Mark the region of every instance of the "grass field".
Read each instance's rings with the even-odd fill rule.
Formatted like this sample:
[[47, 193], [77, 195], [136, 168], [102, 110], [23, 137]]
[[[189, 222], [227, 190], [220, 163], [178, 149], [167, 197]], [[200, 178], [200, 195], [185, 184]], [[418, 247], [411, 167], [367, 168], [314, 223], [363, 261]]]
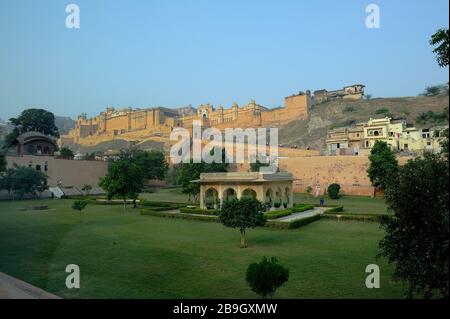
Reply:
[[[343, 205], [345, 212], [343, 213], [352, 214], [387, 214], [387, 207], [385, 203], [383, 198], [373, 198], [362, 196], [355, 196], [345, 195], [336, 200], [331, 199], [326, 196], [324, 197], [326, 205]], [[302, 203], [319, 204], [319, 197], [315, 197], [307, 194], [294, 193], [294, 202]]]
[[[361, 196], [349, 196], [345, 195], [337, 200], [332, 200], [325, 196], [325, 204], [330, 205], [344, 205], [345, 213], [352, 214], [386, 214], [387, 208], [383, 198], [373, 198]], [[157, 201], [164, 201], [186, 203], [188, 200], [188, 195], [182, 194], [178, 188], [174, 188], [172, 189], [156, 189], [154, 193], [141, 194], [141, 198]], [[294, 193], [294, 202], [297, 203], [319, 204], [319, 198], [306, 194]]]
[[[54, 200], [0, 202], [0, 270], [65, 298], [257, 298], [245, 281], [245, 272], [249, 263], [259, 261], [262, 256], [276, 256], [282, 264], [290, 269], [291, 275], [286, 285], [277, 291], [276, 298], [402, 298], [402, 287], [390, 281], [392, 267], [383, 260], [376, 260], [377, 245], [383, 234], [378, 224], [373, 223], [321, 220], [296, 230], [253, 229], [248, 232], [249, 248], [239, 249], [239, 235], [237, 230], [225, 228], [221, 224], [143, 216], [130, 209], [124, 214], [120, 206], [89, 205], [85, 211], [83, 224], [79, 222], [79, 215], [70, 209], [72, 200]], [[78, 291], [65, 288], [65, 267], [69, 264], [78, 264], [81, 270], [81, 287]], [[365, 285], [365, 266], [372, 263], [379, 264], [381, 271], [381, 289], [367, 289]], [[46, 211], [22, 211], [26, 206], [48, 204], [50, 209]]]

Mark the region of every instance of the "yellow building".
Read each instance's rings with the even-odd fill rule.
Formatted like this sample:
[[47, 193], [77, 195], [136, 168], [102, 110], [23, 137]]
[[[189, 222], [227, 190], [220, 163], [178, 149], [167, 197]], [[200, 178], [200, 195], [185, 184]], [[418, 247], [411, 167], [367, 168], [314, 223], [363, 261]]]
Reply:
[[400, 152], [414, 153], [426, 151], [438, 152], [442, 149], [440, 145], [442, 139], [437, 132], [443, 131], [444, 127], [434, 128], [433, 130], [429, 128], [420, 129], [413, 127], [408, 127], [405, 121], [395, 121], [388, 117], [378, 119], [371, 119], [366, 123], [360, 123], [353, 127], [338, 128], [328, 131], [326, 142], [328, 155], [353, 155], [368, 154], [376, 141], [383, 141], [387, 143], [393, 151]]

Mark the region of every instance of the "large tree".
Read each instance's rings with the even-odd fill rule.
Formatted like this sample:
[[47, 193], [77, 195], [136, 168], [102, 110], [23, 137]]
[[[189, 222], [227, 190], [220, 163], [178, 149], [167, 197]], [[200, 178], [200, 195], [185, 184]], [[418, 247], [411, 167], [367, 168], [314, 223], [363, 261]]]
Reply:
[[389, 179], [395, 177], [398, 171], [398, 163], [396, 159], [395, 155], [392, 151], [388, 146], [386, 142], [382, 141], [376, 141], [374, 145], [371, 150], [370, 157], [369, 155], [370, 165], [368, 171], [368, 175], [373, 185], [380, 188], [384, 190]]
[[191, 158], [190, 163], [185, 163], [177, 164], [180, 166], [179, 169], [177, 181], [177, 184], [181, 186], [182, 192], [189, 195], [189, 202], [193, 196], [196, 201], [199, 194], [200, 187], [199, 183], [192, 183], [191, 181], [199, 179], [201, 173], [208, 173], [227, 172], [228, 167], [229, 163], [226, 163], [225, 158], [226, 154], [225, 149], [222, 149], [222, 159], [221, 163], [217, 163], [214, 161], [211, 163], [199, 162], [201, 163], [194, 163]]
[[224, 226], [239, 229], [241, 237], [241, 241], [240, 243], [243, 248], [247, 247], [246, 240], [246, 230], [249, 228], [254, 228], [265, 224], [266, 220], [263, 214], [264, 210], [264, 205], [256, 199], [250, 198], [242, 198], [240, 199], [226, 200], [223, 204], [219, 214], [219, 219]]
[[48, 188], [47, 181], [48, 176], [41, 172], [31, 168], [16, 165], [12, 168], [7, 169], [2, 177], [1, 182], [1, 188], [7, 190], [10, 195], [17, 194], [21, 199], [24, 195], [29, 194], [33, 196], [40, 196], [41, 193]]
[[163, 153], [159, 151], [153, 150], [149, 151], [137, 150], [131, 154], [132, 161], [136, 164], [142, 169], [145, 179], [148, 180], [152, 179], [163, 180], [167, 173], [168, 168], [168, 164]]
[[388, 181], [385, 190], [385, 196], [389, 209], [395, 214], [390, 217], [385, 217], [382, 224], [386, 231], [386, 235], [380, 243], [382, 254], [387, 257], [389, 261], [395, 265], [395, 277], [408, 285], [407, 295], [411, 298], [417, 295], [427, 297], [439, 296], [448, 298], [449, 294], [449, 176], [448, 158], [438, 155], [426, 154], [423, 158], [418, 158], [408, 161], [404, 166], [400, 167], [397, 177]]
[[54, 114], [46, 110], [42, 109], [31, 108], [23, 111], [17, 118], [10, 118], [9, 120], [15, 127], [12, 132], [5, 137], [4, 148], [9, 148], [17, 137], [22, 133], [29, 131], [37, 131], [47, 135], [59, 137], [58, 129], [55, 124], [55, 119]]
[[449, 64], [449, 29], [442, 28], [437, 30], [435, 34], [433, 34], [430, 40], [430, 45], [435, 46], [433, 51], [436, 55], [437, 64], [441, 67], [447, 67]]
[[103, 188], [107, 193], [109, 199], [116, 197], [121, 198], [124, 203], [124, 210], [125, 212], [127, 199], [135, 199], [143, 188], [144, 182], [142, 169], [136, 164], [124, 159], [119, 159], [119, 160], [112, 162], [109, 167], [106, 175], [100, 179], [99, 186]]

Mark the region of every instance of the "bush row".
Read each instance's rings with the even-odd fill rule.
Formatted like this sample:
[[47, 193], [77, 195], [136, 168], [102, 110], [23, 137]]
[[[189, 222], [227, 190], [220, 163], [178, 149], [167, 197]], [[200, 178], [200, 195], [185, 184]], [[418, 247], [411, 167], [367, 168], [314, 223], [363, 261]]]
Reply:
[[265, 212], [264, 215], [266, 218], [270, 220], [273, 219], [282, 218], [280, 217], [288, 216], [292, 214], [292, 210], [290, 209], [284, 209], [286, 210], [281, 210], [269, 211]]
[[344, 214], [340, 215], [336, 214], [330, 214], [326, 213], [322, 215], [322, 217], [327, 218], [342, 220], [362, 221], [379, 222], [380, 222], [384, 215], [352, 215]]
[[219, 211], [220, 210], [208, 209], [202, 209], [198, 207], [182, 207], [179, 209], [181, 213], [188, 214], [210, 215], [218, 215]]
[[190, 214], [176, 213], [160, 212], [149, 209], [140, 209], [141, 215], [149, 216], [153, 216], [169, 218], [182, 219], [190, 220], [205, 221], [213, 222], [217, 222], [220, 220], [216, 217], [218, 216], [210, 215], [192, 215]]
[[314, 209], [314, 205], [310, 204], [294, 204], [291, 210], [293, 213], [302, 212], [309, 210]]
[[326, 210], [325, 213], [334, 213], [343, 212], [344, 210], [344, 209], [343, 205], [339, 205], [341, 206], [336, 206]]
[[315, 215], [309, 217], [289, 222], [273, 221], [268, 221], [266, 224], [267, 227], [270, 227], [280, 229], [296, 229], [320, 219], [322, 215]]

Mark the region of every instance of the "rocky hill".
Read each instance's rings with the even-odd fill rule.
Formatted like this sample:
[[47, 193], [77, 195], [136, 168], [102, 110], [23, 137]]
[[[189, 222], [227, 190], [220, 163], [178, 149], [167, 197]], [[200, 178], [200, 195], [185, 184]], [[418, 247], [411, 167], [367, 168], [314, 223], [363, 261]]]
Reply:
[[372, 118], [381, 118], [388, 116], [394, 119], [404, 119], [407, 123], [420, 128], [427, 127], [432, 127], [440, 125], [448, 125], [448, 116], [449, 96], [445, 93], [436, 96], [428, 97], [423, 96], [413, 97], [385, 98], [377, 98], [369, 100], [360, 100], [356, 101], [342, 100], [331, 101], [313, 106], [309, 118], [305, 120], [295, 120], [286, 125], [279, 128], [279, 142], [287, 146], [298, 145], [299, 148], [307, 148], [324, 150], [327, 130], [337, 127], [350, 126], [359, 122], [364, 122]]

